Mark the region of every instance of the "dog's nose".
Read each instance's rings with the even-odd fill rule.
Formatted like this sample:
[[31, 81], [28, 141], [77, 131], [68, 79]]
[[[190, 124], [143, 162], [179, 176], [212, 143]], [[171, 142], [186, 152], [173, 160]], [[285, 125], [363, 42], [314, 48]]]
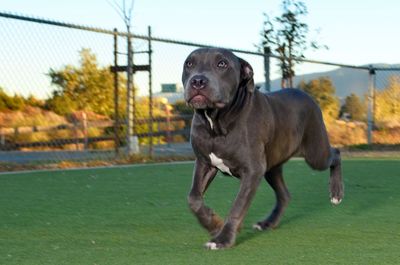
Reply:
[[192, 87], [192, 88], [197, 89], [201, 89], [205, 88], [208, 82], [208, 80], [205, 76], [201, 75], [195, 75], [197, 76], [193, 76], [190, 82]]

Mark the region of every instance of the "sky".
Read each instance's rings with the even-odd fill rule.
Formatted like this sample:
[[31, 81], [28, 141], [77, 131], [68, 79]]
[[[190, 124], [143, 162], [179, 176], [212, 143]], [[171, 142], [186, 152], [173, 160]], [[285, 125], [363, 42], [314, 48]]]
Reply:
[[[280, 14], [280, 0], [248, 0], [244, 1], [222, 0], [135, 0], [133, 7], [132, 27], [135, 34], [146, 34], [148, 25], [152, 25], [152, 31], [154, 36], [249, 50], [255, 50], [255, 44], [260, 43], [260, 33], [265, 13], [275, 16]], [[316, 51], [309, 50], [305, 54], [307, 58], [318, 60], [357, 65], [363, 65], [373, 63], [400, 63], [398, 48], [400, 44], [400, 34], [398, 34], [398, 15], [400, 8], [400, 1], [390, 0], [383, 1], [361, 0], [305, 0], [309, 12], [304, 21], [309, 25], [314, 39], [320, 43], [329, 46], [327, 50], [323, 49]], [[122, 31], [126, 28], [113, 6], [122, 3], [122, 0], [71, 0], [67, 1], [53, 0], [0, 0], [0, 11], [25, 15], [110, 29], [116, 27]], [[131, 1], [126, 0], [128, 7]]]

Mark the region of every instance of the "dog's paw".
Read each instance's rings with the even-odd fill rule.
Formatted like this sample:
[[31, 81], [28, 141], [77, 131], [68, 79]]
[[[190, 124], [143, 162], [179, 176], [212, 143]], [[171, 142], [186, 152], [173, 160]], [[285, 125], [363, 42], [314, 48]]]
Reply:
[[331, 190], [330, 197], [330, 201], [333, 206], [339, 205], [342, 201], [343, 197], [344, 197], [343, 188], [332, 191]]
[[217, 244], [218, 243], [212, 242], [208, 242], [203, 246], [207, 249], [210, 250], [216, 250], [220, 249]]
[[255, 230], [262, 231], [264, 230], [261, 225], [257, 223], [258, 224], [255, 224], [251, 227]]
[[341, 203], [342, 199], [340, 198], [332, 197], [330, 201], [331, 201], [332, 205], [337, 205]]
[[210, 250], [217, 250], [229, 248], [233, 246], [233, 243], [221, 243], [210, 241], [208, 242], [203, 246], [207, 249]]
[[331, 204], [335, 206], [341, 203], [342, 200], [344, 196], [344, 186], [342, 181], [337, 178], [334, 178], [334, 179], [330, 181], [330, 185], [329, 189], [330, 193], [330, 200]]
[[258, 222], [252, 226], [253, 229], [259, 231], [263, 231], [270, 230], [276, 227], [276, 225], [274, 225], [270, 222], [264, 221], [260, 221], [262, 222]]

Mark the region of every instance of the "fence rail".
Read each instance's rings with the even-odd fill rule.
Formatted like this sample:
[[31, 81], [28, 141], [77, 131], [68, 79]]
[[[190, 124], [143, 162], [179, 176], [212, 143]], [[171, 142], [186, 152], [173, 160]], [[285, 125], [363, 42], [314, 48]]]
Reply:
[[[109, 136], [89, 137], [86, 131], [90, 128], [113, 128], [115, 125], [114, 121], [90, 121], [88, 122], [79, 122], [67, 124], [63, 124], [52, 126], [26, 126], [11, 128], [0, 128], [0, 150], [17, 150], [23, 148], [31, 148], [40, 147], [57, 148], [72, 144], [84, 144], [86, 145], [98, 142], [121, 140], [114, 137], [116, 136]], [[159, 129], [155, 130], [157, 131], [149, 132], [136, 133], [137, 138], [154, 137], [165, 137], [167, 143], [172, 136], [181, 135], [188, 139], [190, 131], [190, 123], [193, 115], [179, 115], [181, 116], [162, 117], [158, 117], [151, 119], [138, 119], [136, 122], [137, 125], [147, 125], [151, 121], [153, 126]], [[60, 130], [70, 130], [75, 132], [79, 130], [84, 131], [84, 137], [64, 138], [57, 138], [47, 141], [36, 141], [24, 142], [11, 140], [7, 140], [7, 136], [12, 136], [42, 132], [53, 132]], [[172, 129], [172, 124], [175, 122], [183, 122], [186, 124], [184, 128], [180, 129]], [[162, 123], [166, 129], [160, 129]], [[123, 123], [119, 123], [120, 126], [127, 126]]]
[[[44, 132], [62, 130], [70, 130], [85, 127], [82, 122], [62, 124], [51, 126], [31, 126], [9, 127], [0, 127], [0, 137], [2, 136], [13, 135], [24, 134], [40, 132]], [[180, 115], [182, 116], [162, 117], [158, 117], [151, 119], [137, 119], [136, 124], [140, 125], [147, 124], [151, 121], [154, 123], [165, 123], [175, 121], [187, 121], [191, 119], [193, 115]], [[87, 121], [87, 127], [103, 128], [112, 127], [115, 125], [115, 121], [110, 121]], [[123, 121], [118, 123], [122, 126], [125, 122]]]
[[[90, 144], [100, 142], [109, 141], [113, 141], [116, 139], [112, 136], [103, 136], [99, 137], [75, 138], [58, 138], [50, 141], [34, 142], [6, 142], [0, 146], [0, 151], [9, 151], [18, 150], [22, 148], [33, 148], [37, 147], [44, 148], [42, 147], [54, 148], [58, 148], [62, 147], [66, 145], [75, 144]], [[190, 132], [189, 128], [185, 129], [175, 130], [164, 130], [156, 132], [150, 133], [139, 133], [135, 135], [140, 138], [153, 136], [154, 137], [169, 137], [179, 135], [188, 136]]]

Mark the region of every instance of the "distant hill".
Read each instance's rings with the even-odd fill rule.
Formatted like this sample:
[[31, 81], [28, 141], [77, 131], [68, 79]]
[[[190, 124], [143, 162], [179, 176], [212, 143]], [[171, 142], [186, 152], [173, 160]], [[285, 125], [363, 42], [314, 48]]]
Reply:
[[[301, 80], [303, 80], [307, 82], [313, 79], [316, 79], [320, 77], [330, 77], [336, 89], [337, 95], [340, 99], [344, 99], [348, 94], [354, 93], [361, 97], [363, 97], [368, 91], [368, 87], [369, 75], [367, 70], [362, 70], [347, 68], [339, 68], [334, 70], [323, 72], [314, 73], [296, 76], [294, 79], [294, 83], [296, 87]], [[376, 88], [379, 90], [385, 88], [387, 84], [389, 76], [396, 75], [400, 76], [400, 71], [396, 70], [389, 70], [392, 68], [400, 69], [400, 64], [374, 64], [375, 67], [383, 68], [387, 68], [387, 71], [376, 71]], [[272, 91], [280, 89], [280, 79], [276, 79], [271, 81], [271, 85]]]

